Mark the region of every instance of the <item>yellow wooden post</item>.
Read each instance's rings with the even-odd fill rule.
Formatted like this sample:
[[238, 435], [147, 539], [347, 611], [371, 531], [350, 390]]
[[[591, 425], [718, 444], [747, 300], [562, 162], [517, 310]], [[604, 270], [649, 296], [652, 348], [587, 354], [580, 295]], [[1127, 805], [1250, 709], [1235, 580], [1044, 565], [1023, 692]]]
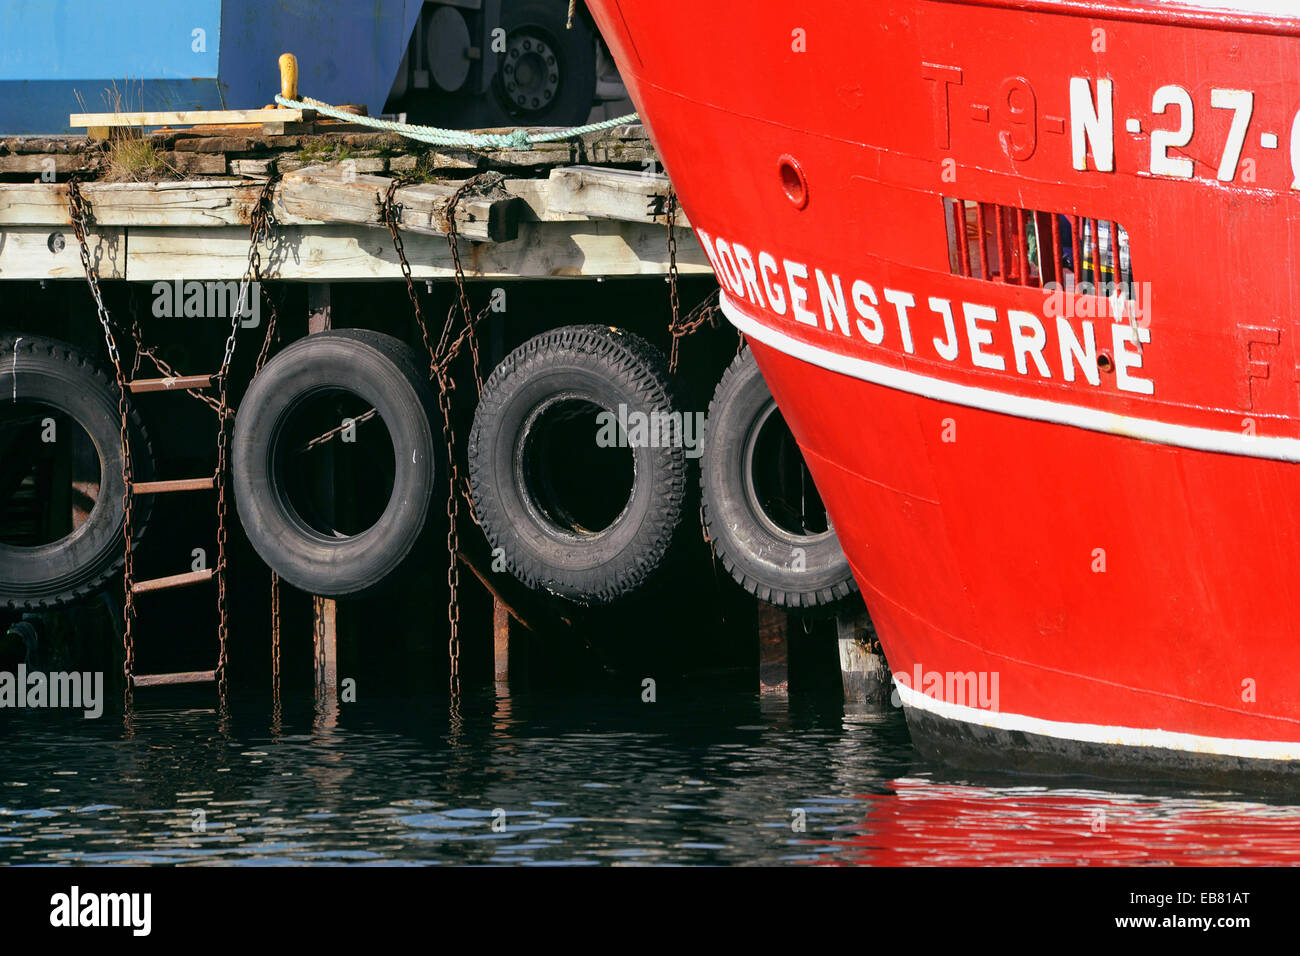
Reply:
[[290, 53], [282, 53], [279, 58], [279, 66], [281, 77], [281, 95], [287, 99], [298, 100], [298, 63], [296, 57]]

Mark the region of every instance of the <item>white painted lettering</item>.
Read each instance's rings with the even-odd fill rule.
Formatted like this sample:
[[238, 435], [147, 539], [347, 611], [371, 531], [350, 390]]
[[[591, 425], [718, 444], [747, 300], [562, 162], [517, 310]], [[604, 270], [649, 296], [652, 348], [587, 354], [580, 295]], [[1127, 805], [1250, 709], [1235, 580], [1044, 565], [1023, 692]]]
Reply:
[[893, 305], [897, 314], [901, 339], [905, 351], [909, 354], [914, 354], [914, 349], [908, 314], [908, 309], [915, 306], [915, 298], [909, 293], [886, 288], [883, 292], [884, 298]]

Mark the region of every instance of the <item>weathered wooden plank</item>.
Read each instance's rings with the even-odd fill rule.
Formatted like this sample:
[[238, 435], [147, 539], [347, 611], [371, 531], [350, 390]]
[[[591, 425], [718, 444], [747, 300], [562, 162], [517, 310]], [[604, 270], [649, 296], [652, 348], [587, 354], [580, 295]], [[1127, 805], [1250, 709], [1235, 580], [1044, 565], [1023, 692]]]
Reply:
[[[90, 206], [97, 224], [105, 226], [191, 226], [247, 224], [250, 210], [260, 194], [260, 184], [200, 180], [152, 183], [84, 184], [82, 191]], [[13, 184], [0, 186], [0, 225], [69, 225], [66, 186], [53, 184]]]
[[102, 153], [105, 144], [92, 141], [87, 137], [62, 134], [53, 135], [20, 135], [0, 138], [0, 152], [19, 154], [72, 153]]
[[237, 110], [204, 110], [86, 113], [70, 114], [68, 126], [75, 128], [106, 127], [138, 127], [184, 125], [222, 125], [251, 123], [300, 122], [312, 120], [315, 115], [314, 111], [275, 108], [271, 109]]
[[[599, 218], [621, 219], [629, 221], [666, 223], [667, 202], [671, 184], [666, 176], [642, 171], [585, 166], [569, 166], [551, 170], [548, 182], [547, 200], [549, 211]], [[677, 219], [678, 225], [687, 225], [685, 215], [678, 209]]]
[[[661, 226], [613, 221], [530, 224], [521, 222], [518, 239], [507, 243], [461, 243], [461, 257], [467, 276], [474, 278], [539, 278], [559, 276], [622, 276], [667, 274], [665, 229]], [[276, 243], [262, 254], [264, 275], [269, 279], [332, 281], [400, 278], [401, 272], [387, 232], [372, 227], [340, 224], [305, 227], [281, 224], [276, 230]], [[183, 277], [197, 279], [237, 279], [243, 277], [248, 253], [246, 228], [213, 227], [202, 229], [130, 229], [126, 272], [134, 282]], [[435, 280], [455, 275], [445, 237], [408, 234], [404, 241], [413, 276]], [[707, 274], [712, 270], [692, 234], [683, 230], [679, 238], [678, 264], [681, 274]]]
[[227, 170], [227, 157], [220, 153], [204, 153], [171, 151], [163, 154], [163, 162], [178, 174], [186, 176], [211, 175], [224, 175]]
[[656, 157], [649, 141], [637, 143], [602, 143], [564, 142], [540, 144], [528, 150], [481, 150], [450, 147], [434, 147], [426, 154], [425, 165], [432, 170], [451, 169], [501, 170], [509, 174], [511, 170], [530, 167], [546, 167], [582, 163], [622, 163], [640, 166]]
[[210, 375], [194, 375], [144, 379], [133, 379], [127, 383], [127, 388], [133, 393], [169, 392], [192, 389], [203, 389], [211, 387], [216, 376]]
[[92, 171], [98, 169], [105, 161], [102, 153], [52, 153], [48, 154], [21, 154], [0, 156], [0, 174], [22, 174], [45, 175]]
[[200, 671], [165, 673], [142, 675], [134, 675], [132, 681], [134, 688], [181, 685], [214, 682], [217, 674], [216, 670]]
[[7, 184], [0, 187], [0, 226], [41, 225], [68, 225], [70, 221], [67, 210], [66, 187], [49, 184], [30, 184]]
[[345, 159], [340, 162], [342, 166], [351, 170], [356, 173], [373, 174], [381, 174], [387, 171], [387, 160], [381, 157], [359, 157]]
[[[245, 225], [262, 186], [258, 183], [200, 180], [155, 183], [85, 184], [82, 188], [98, 222], [103, 225], [161, 226]], [[0, 184], [0, 225], [67, 225], [66, 187], [60, 184]], [[548, 179], [505, 179], [505, 191], [521, 201], [510, 211], [526, 222], [575, 222], [626, 216], [602, 216], [596, 207], [587, 215], [558, 210], [552, 199], [556, 186]], [[407, 230], [441, 234], [441, 215], [454, 188], [453, 184], [423, 184], [399, 189], [396, 198], [403, 206], [403, 227]], [[484, 217], [490, 217], [494, 202], [469, 195], [459, 205], [458, 230], [469, 239], [484, 236]], [[351, 214], [365, 215], [373, 225], [380, 225], [378, 198], [387, 187], [388, 178], [366, 177], [375, 183], [365, 188], [363, 197], [350, 205]], [[232, 160], [232, 172], [265, 178], [275, 160]], [[292, 215], [279, 200], [276, 208], [283, 224], [304, 225], [317, 221], [309, 215]], [[630, 217], [628, 221], [652, 222], [654, 217]], [[686, 227], [685, 215], [679, 213], [679, 226]]]
[[523, 201], [522, 220], [528, 222], [559, 222], [586, 221], [592, 217], [556, 211], [550, 204], [550, 182], [546, 179], [522, 178], [508, 178], [505, 182], [505, 189]]
[[240, 153], [252, 151], [255, 147], [255, 140], [248, 136], [232, 136], [228, 135], [200, 136], [187, 135], [177, 137], [174, 142], [173, 149], [178, 152], [223, 153]]
[[214, 569], [208, 568], [201, 570], [186, 572], [159, 578], [134, 581], [131, 586], [131, 593], [136, 594], [147, 593], [190, 586], [210, 580], [214, 574]]
[[[77, 244], [70, 227], [54, 228], [47, 226], [7, 226], [0, 229], [0, 279], [84, 279], [84, 274]], [[97, 263], [100, 277], [106, 279], [125, 277], [126, 239], [124, 230], [115, 228], [101, 228], [87, 236], [93, 262]]]
[[230, 159], [230, 174], [240, 176], [258, 178], [266, 178], [276, 170], [276, 159], [272, 158], [262, 159]]
[[268, 135], [274, 136], [304, 134], [313, 132], [315, 128], [314, 124], [295, 122], [265, 122], [263, 126], [263, 132]]
[[[494, 190], [488, 195], [464, 195], [456, 204], [455, 217], [458, 234], [472, 240], [509, 241], [517, 237], [522, 204], [502, 188]], [[459, 184], [428, 183], [399, 188], [394, 197], [401, 207], [401, 225], [403, 229], [420, 233], [440, 235], [445, 234], [446, 211]]]
[[134, 493], [139, 495], [162, 494], [209, 490], [215, 487], [215, 479], [211, 476], [199, 478], [175, 479], [133, 483], [132, 488]]
[[382, 224], [378, 204], [391, 181], [387, 178], [347, 171], [338, 167], [323, 165], [312, 165], [283, 174], [275, 199], [276, 216], [282, 222], [342, 222], [358, 224]]
[[[285, 174], [277, 192], [276, 207], [284, 222], [338, 222], [384, 226], [379, 202], [386, 194], [391, 182], [389, 178], [360, 173], [344, 164], [325, 166], [314, 166]], [[502, 189], [486, 196], [467, 195], [456, 206], [457, 231], [470, 240], [503, 242], [516, 238], [519, 213], [518, 202]], [[453, 184], [431, 183], [404, 187], [396, 191], [394, 199], [401, 207], [401, 226], [405, 232], [445, 235], [444, 216], [457, 187]]]

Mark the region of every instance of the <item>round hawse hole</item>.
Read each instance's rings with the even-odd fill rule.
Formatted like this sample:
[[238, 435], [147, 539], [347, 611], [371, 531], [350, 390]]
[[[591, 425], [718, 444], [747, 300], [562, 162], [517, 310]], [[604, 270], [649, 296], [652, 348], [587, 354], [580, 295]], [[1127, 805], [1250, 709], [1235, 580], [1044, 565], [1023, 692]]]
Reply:
[[1097, 365], [1100, 371], [1104, 373], [1109, 373], [1114, 369], [1114, 364], [1110, 354], [1104, 351], [1099, 354], [1097, 361]]
[[779, 170], [782, 188], [790, 202], [798, 209], [804, 208], [808, 201], [808, 190], [806, 178], [800, 165], [794, 158], [788, 155], [783, 155], [779, 162]]

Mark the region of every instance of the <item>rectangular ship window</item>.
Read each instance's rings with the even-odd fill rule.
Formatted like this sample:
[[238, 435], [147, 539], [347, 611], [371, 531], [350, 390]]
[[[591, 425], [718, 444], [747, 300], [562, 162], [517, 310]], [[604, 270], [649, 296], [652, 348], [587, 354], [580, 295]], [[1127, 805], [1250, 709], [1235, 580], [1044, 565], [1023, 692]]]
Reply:
[[1057, 283], [1072, 292], [1079, 283], [1087, 283], [1095, 289], [1117, 283], [1127, 287], [1133, 283], [1128, 232], [1117, 222], [944, 197], [943, 202], [948, 239], [949, 265], [953, 274], [1007, 284], [1041, 287], [1047, 283]]

